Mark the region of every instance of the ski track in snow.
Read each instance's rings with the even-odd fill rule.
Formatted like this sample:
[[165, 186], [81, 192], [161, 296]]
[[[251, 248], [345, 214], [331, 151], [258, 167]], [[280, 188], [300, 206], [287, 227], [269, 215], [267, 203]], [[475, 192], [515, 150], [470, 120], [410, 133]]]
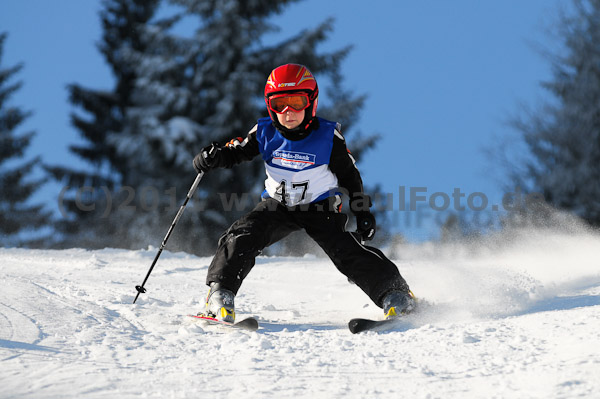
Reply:
[[134, 251], [108, 249], [96, 251], [0, 249], [0, 398], [291, 398], [300, 397], [323, 398], [549, 398], [594, 397], [600, 390], [600, 239], [594, 235], [532, 234], [529, 238], [496, 249], [473, 252], [465, 247], [444, 247], [425, 256], [422, 250], [408, 250], [396, 263], [420, 300], [420, 312], [407, 317], [392, 331], [351, 335], [346, 324], [353, 317], [381, 318], [382, 314], [356, 286], [350, 284], [327, 259], [311, 258], [260, 257], [236, 299], [238, 318], [252, 314], [260, 319], [261, 328], [255, 333], [207, 326], [184, 315], [201, 310], [206, 292], [204, 280], [210, 259], [165, 251], [146, 285], [147, 290], [133, 306], [134, 286], [142, 281], [157, 249]]

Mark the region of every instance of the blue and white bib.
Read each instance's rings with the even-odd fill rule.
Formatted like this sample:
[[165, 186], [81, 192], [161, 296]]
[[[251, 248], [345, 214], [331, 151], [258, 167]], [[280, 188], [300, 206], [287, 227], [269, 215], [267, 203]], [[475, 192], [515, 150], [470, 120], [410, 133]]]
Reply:
[[329, 163], [333, 146], [333, 139], [337, 124], [319, 117], [319, 128], [311, 132], [306, 138], [296, 141], [286, 139], [273, 125], [270, 117], [258, 119], [256, 135], [259, 146], [259, 150], [265, 163], [267, 178], [265, 182], [265, 191], [262, 195], [275, 199], [287, 206], [301, 205], [319, 201], [335, 194], [338, 187], [338, 179], [329, 168]]

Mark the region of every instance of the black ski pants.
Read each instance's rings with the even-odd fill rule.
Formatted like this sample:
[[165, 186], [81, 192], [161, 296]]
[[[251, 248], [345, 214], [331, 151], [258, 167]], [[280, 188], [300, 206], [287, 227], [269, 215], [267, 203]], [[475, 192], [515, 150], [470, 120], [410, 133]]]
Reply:
[[391, 290], [408, 290], [408, 286], [395, 265], [379, 249], [361, 244], [355, 233], [346, 231], [347, 215], [335, 212], [327, 200], [309, 206], [289, 208], [272, 199], [267, 199], [257, 204], [253, 210], [235, 222], [219, 239], [218, 248], [209, 268], [206, 283], [217, 282], [236, 293], [239, 289], [243, 281], [255, 264], [255, 258], [265, 248], [275, 243], [295, 231], [303, 229], [324, 251], [333, 262], [339, 271], [345, 275], [366, 293], [377, 306], [382, 307], [382, 298]]

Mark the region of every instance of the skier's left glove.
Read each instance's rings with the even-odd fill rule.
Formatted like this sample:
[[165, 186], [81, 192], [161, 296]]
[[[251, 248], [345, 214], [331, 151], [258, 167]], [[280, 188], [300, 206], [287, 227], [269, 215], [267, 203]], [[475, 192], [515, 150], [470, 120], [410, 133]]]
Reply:
[[356, 217], [357, 227], [356, 233], [360, 236], [363, 241], [368, 241], [373, 239], [376, 231], [376, 219], [369, 209], [372, 205], [370, 197], [363, 193], [355, 193], [350, 200], [350, 208], [352, 212]]
[[360, 235], [363, 241], [368, 241], [372, 240], [375, 234], [376, 230], [376, 220], [373, 214], [369, 212], [362, 212], [357, 214], [356, 213], [357, 228], [356, 232]]

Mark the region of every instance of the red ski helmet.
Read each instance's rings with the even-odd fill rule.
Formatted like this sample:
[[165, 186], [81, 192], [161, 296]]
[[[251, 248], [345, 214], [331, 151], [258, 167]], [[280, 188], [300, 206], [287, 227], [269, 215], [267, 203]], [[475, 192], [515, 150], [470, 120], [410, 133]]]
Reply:
[[264, 96], [268, 111], [272, 120], [277, 123], [277, 118], [269, 104], [269, 99], [271, 96], [297, 92], [307, 93], [309, 102], [306, 112], [305, 120], [310, 120], [316, 116], [319, 89], [316, 80], [308, 68], [299, 64], [285, 64], [274, 69], [269, 76], [265, 86]]

